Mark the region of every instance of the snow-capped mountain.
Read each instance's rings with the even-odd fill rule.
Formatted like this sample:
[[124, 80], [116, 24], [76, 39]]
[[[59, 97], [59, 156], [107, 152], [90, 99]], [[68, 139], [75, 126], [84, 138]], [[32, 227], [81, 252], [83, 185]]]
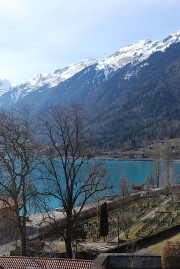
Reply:
[[89, 132], [96, 137], [100, 137], [100, 145], [110, 142], [110, 148], [113, 140], [117, 146], [121, 146], [121, 143], [133, 140], [133, 146], [144, 139], [163, 139], [163, 137], [180, 137], [180, 48], [180, 30], [161, 41], [141, 40], [123, 47], [110, 56], [98, 61], [94, 59], [85, 59], [79, 62], [57, 70], [53, 73], [45, 74], [40, 74], [23, 84], [13, 87], [4, 81], [0, 85], [0, 108], [10, 108], [13, 104], [28, 103], [32, 108], [32, 114], [35, 115], [45, 111], [49, 106], [60, 105], [68, 105], [72, 103], [78, 103], [83, 104], [85, 112], [91, 120], [90, 125]]
[[157, 51], [163, 51], [173, 43], [180, 42], [180, 30], [160, 42], [147, 39], [145, 40], [141, 40], [123, 47], [119, 49], [116, 53], [99, 61], [95, 59], [87, 58], [75, 64], [72, 64], [62, 69], [57, 70], [53, 73], [45, 74], [39, 74], [30, 80], [25, 84], [24, 89], [27, 93], [31, 91], [46, 85], [49, 89], [58, 85], [62, 82], [70, 78], [81, 71], [85, 68], [92, 65], [96, 65], [96, 71], [102, 70], [106, 79], [108, 79], [109, 75], [113, 72], [129, 63], [137, 64], [137, 62], [141, 62], [148, 58], [152, 54]]
[[117, 52], [110, 56], [106, 58], [105, 58], [98, 62], [97, 69], [101, 69], [106, 70], [106, 75], [108, 69], [114, 71], [124, 66], [129, 63], [136, 64], [145, 60], [152, 54], [158, 51], [164, 51], [172, 44], [178, 42], [180, 42], [180, 31], [177, 31], [177, 32], [167, 37], [167, 38], [160, 42], [147, 39], [145, 40], [141, 40], [123, 47], [118, 50]]
[[74, 75], [78, 73], [82, 70], [88, 66], [92, 65], [97, 63], [97, 60], [88, 58], [85, 59], [75, 64], [72, 64], [62, 69], [57, 70], [53, 73], [45, 74], [39, 74], [35, 77], [26, 83], [24, 89], [27, 89], [27, 92], [41, 87], [46, 85], [46, 86], [50, 88], [54, 87], [58, 85], [62, 82], [70, 78]]
[[[68, 98], [67, 95], [75, 96], [76, 94], [74, 89], [72, 83], [78, 87], [80, 87], [84, 97], [98, 87], [104, 82], [111, 78], [114, 74], [129, 64], [131, 68], [127, 69], [124, 75], [124, 79], [127, 80], [133, 76], [137, 76], [138, 71], [147, 65], [146, 60], [156, 52], [165, 52], [170, 45], [180, 42], [180, 30], [169, 36], [162, 41], [154, 41], [147, 39], [138, 41], [134, 43], [124, 46], [112, 55], [103, 59], [98, 61], [94, 59], [87, 58], [75, 64], [72, 64], [64, 68], [56, 70], [54, 73], [44, 74], [39, 74], [27, 82], [12, 88], [8, 81], [0, 81], [0, 106], [3, 107], [5, 102], [5, 106], [8, 107], [13, 104], [24, 99], [28, 102], [27, 96], [32, 96], [33, 93], [38, 95], [38, 97], [45, 95], [50, 96], [49, 90], [52, 96], [55, 90], [57, 95], [55, 96], [63, 94], [62, 102], [66, 103]], [[65, 91], [62, 94], [61, 88]], [[79, 95], [76, 100], [82, 97]], [[58, 101], [61, 102], [61, 97]], [[72, 102], [71, 98], [68, 99]], [[70, 88], [72, 92], [70, 93]]]
[[9, 91], [11, 87], [11, 84], [8, 80], [4, 79], [5, 80], [0, 80], [0, 96]]

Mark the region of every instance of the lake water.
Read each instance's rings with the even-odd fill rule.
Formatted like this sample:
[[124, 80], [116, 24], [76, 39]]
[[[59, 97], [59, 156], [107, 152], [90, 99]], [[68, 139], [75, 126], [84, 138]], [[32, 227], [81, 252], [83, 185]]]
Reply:
[[[113, 183], [114, 188], [113, 189], [113, 193], [116, 194], [119, 192], [119, 185], [120, 179], [121, 177], [125, 177], [128, 181], [130, 185], [135, 184], [139, 184], [144, 183], [147, 177], [152, 176], [153, 176], [153, 162], [151, 161], [128, 161], [104, 160], [106, 161], [102, 161], [107, 171], [109, 180]], [[171, 166], [173, 173], [173, 177], [176, 182], [180, 183], [180, 163], [178, 162], [173, 162], [172, 161]], [[160, 176], [162, 179], [163, 175], [163, 163], [161, 163], [161, 169]]]
[[[105, 193], [100, 194], [100, 196], [102, 196], [108, 194], [114, 195], [119, 194], [120, 179], [121, 177], [125, 177], [127, 179], [130, 186], [133, 184], [139, 184], [144, 183], [146, 178], [150, 176], [153, 176], [153, 162], [151, 161], [128, 161], [108, 160], [102, 160], [104, 161], [100, 161], [105, 168], [107, 172], [108, 179], [111, 183], [113, 186], [112, 190]], [[172, 162], [171, 165], [174, 176], [173, 176], [176, 182], [180, 184], [180, 163], [178, 162]], [[49, 206], [53, 209], [57, 207], [60, 207], [59, 202], [52, 197], [50, 203], [49, 201]], [[161, 162], [161, 171], [160, 176], [163, 177], [163, 165]], [[95, 160], [91, 160], [90, 163], [92, 163], [96, 162]]]
[[121, 177], [125, 177], [130, 184], [136, 184], [143, 183], [145, 180], [147, 176], [153, 176], [153, 163], [148, 161], [116, 161], [112, 160], [114, 161], [105, 161], [103, 162], [107, 170], [110, 181], [112, 181], [114, 188], [114, 192], [118, 193], [120, 179]]

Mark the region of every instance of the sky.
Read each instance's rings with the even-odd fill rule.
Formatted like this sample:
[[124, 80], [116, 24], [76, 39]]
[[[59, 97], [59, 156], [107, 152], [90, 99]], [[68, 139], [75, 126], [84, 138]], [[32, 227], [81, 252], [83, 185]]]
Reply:
[[62, 68], [86, 58], [94, 58], [98, 60], [113, 54], [121, 47], [135, 41], [148, 38], [154, 40], [160, 41], [167, 37], [168, 35], [180, 30], [180, 0], [0, 0], [0, 79], [7, 79], [13, 84], [20, 84], [29, 80], [33, 77], [40, 73], [51, 73], [58, 69]]

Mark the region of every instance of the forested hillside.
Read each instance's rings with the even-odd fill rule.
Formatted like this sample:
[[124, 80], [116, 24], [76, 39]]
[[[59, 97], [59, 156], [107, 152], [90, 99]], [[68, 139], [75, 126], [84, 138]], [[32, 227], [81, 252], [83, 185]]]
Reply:
[[[89, 111], [93, 118], [90, 129], [94, 131], [94, 135], [97, 134], [101, 135], [97, 140], [99, 144], [105, 143], [111, 147], [117, 147], [122, 146], [123, 142], [127, 142], [133, 147], [138, 147], [144, 141], [149, 141], [157, 139], [180, 137], [180, 44], [174, 44], [165, 52], [155, 52], [149, 59], [135, 67], [126, 66], [99, 88], [87, 102], [87, 107], [89, 104]], [[125, 80], [124, 75], [129, 68], [131, 74], [136, 74]], [[144, 64], [143, 68], [140, 67]]]

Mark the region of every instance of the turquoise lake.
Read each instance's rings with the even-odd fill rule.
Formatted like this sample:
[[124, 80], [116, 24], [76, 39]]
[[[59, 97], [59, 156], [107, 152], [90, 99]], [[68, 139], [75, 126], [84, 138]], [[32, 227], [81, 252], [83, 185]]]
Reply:
[[[153, 162], [151, 161], [129, 161], [103, 160], [102, 162], [106, 169], [108, 174], [108, 178], [113, 185], [113, 194], [118, 194], [119, 190], [119, 186], [120, 178], [124, 177], [128, 180], [129, 184], [130, 185], [135, 184], [144, 183], [146, 178], [149, 176], [153, 176]], [[173, 162], [172, 161], [171, 166], [173, 173], [173, 178], [175, 182], [180, 183], [180, 163], [178, 162]], [[163, 163], [161, 163], [161, 167], [160, 178], [163, 178]]]
[[[128, 180], [128, 184], [131, 188], [132, 184], [135, 184], [144, 183], [147, 177], [152, 176], [153, 176], [153, 162], [151, 161], [128, 161], [108, 160], [105, 160], [101, 161], [97, 161], [99, 162], [103, 165], [107, 172], [107, 176], [108, 180], [111, 184], [113, 186], [112, 190], [100, 193], [99, 194], [101, 197], [107, 194], [114, 195], [116, 195], [120, 193], [120, 177], [124, 177]], [[171, 169], [172, 167], [174, 181], [177, 183], [180, 183], [180, 162], [172, 162], [171, 165]], [[57, 200], [53, 197], [50, 197], [52, 198], [48, 201], [49, 207], [49, 209], [54, 209], [61, 206], [59, 200]], [[163, 178], [163, 163], [161, 163], [160, 179], [161, 178]], [[96, 160], [91, 160], [90, 163], [92, 163], [96, 162]]]

